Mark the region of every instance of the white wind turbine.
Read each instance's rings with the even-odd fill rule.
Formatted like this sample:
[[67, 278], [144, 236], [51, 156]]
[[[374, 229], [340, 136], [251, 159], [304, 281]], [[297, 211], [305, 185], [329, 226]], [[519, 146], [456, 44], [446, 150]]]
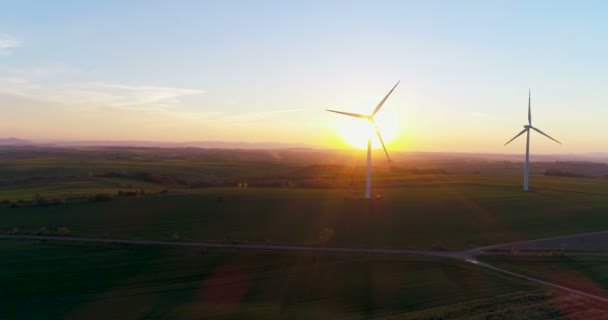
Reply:
[[[387, 158], [389, 162], [391, 161], [386, 148], [378, 127], [374, 120], [374, 117], [397, 86], [400, 82], [399, 80], [392, 89], [388, 93], [379, 103], [371, 114], [372, 115], [365, 115], [353, 113], [331, 110], [327, 109], [327, 111], [349, 116], [363, 119], [367, 120], [374, 126], [376, 133], [383, 148]], [[369, 136], [367, 146], [367, 175], [366, 184], [365, 199], [371, 199], [371, 178], [372, 180], [371, 156], [372, 138]]]
[[528, 134], [527, 135], [526, 140], [526, 150], [524, 180], [524, 188], [523, 186], [524, 191], [528, 191], [529, 169], [530, 132], [530, 128], [534, 130], [548, 138], [560, 144], [560, 142], [546, 134], [539, 129], [532, 126], [531, 121], [531, 95], [529, 90], [528, 118], [528, 124], [524, 125], [524, 129], [513, 138], [506, 143], [505, 142], [505, 146], [517, 138], [524, 133]]

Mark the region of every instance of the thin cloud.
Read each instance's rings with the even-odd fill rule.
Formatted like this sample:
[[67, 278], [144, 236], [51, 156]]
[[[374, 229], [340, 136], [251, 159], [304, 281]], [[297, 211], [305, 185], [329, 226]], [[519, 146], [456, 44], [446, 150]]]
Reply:
[[141, 85], [130, 85], [102, 82], [89, 82], [91, 83], [75, 84], [65, 86], [63, 93], [55, 98], [69, 104], [86, 102], [101, 106], [120, 108], [140, 108], [155, 107], [163, 109], [172, 107], [179, 104], [182, 97], [205, 94], [205, 90], [182, 88]]
[[43, 88], [38, 84], [24, 79], [18, 78], [0, 78], [0, 95], [5, 94], [3, 95], [15, 96], [32, 99], [38, 99], [41, 92], [43, 92]]
[[263, 120], [268, 119], [280, 114], [301, 112], [306, 110], [302, 109], [284, 109], [282, 110], [277, 110], [263, 111], [250, 113], [246, 113], [232, 116], [229, 120], [240, 122], [247, 122]]
[[29, 79], [29, 81], [37, 81], [46, 79], [53, 80], [59, 77], [74, 74], [78, 71], [77, 70], [65, 64], [54, 64], [54, 65], [21, 67], [5, 65], [0, 66], [0, 73], [5, 78], [9, 77], [23, 79]]
[[4, 55], [8, 54], [11, 50], [20, 46], [21, 44], [18, 40], [13, 37], [8, 35], [4, 35], [0, 34], [0, 55]]
[[43, 82], [27, 80], [23, 78], [6, 78], [0, 78], [0, 94], [15, 96], [45, 102], [83, 109], [94, 109], [98, 108], [111, 109], [156, 110], [170, 110], [184, 104], [183, 97], [204, 94], [204, 90], [143, 85], [130, 85], [102, 82], [93, 82], [57, 85], [48, 84]]

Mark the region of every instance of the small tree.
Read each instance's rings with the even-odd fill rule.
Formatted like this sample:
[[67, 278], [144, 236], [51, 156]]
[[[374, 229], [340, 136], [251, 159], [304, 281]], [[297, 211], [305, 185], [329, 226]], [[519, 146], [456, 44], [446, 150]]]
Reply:
[[90, 197], [89, 196], [89, 201], [97, 202], [108, 201], [112, 199], [112, 195], [108, 193], [98, 193], [94, 195]]
[[171, 237], [173, 241], [180, 241], [182, 238], [180, 234], [181, 233], [175, 232], [173, 232]]
[[48, 229], [44, 226], [40, 227], [36, 233], [36, 235], [48, 235]]
[[334, 229], [332, 228], [323, 228], [325, 229], [321, 230], [319, 237], [319, 243], [323, 245], [324, 245], [332, 239], [334, 234]]
[[36, 194], [34, 197], [34, 204], [38, 206], [40, 206], [61, 205], [65, 203], [64, 199], [59, 197], [50, 198], [46, 198], [40, 195], [41, 194]]
[[439, 242], [435, 242], [431, 247], [432, 250], [435, 251], [442, 251], [447, 250], [446, 246], [443, 243]]
[[69, 228], [65, 227], [59, 227], [57, 230], [57, 234], [60, 236], [67, 236], [71, 235], [71, 230]]

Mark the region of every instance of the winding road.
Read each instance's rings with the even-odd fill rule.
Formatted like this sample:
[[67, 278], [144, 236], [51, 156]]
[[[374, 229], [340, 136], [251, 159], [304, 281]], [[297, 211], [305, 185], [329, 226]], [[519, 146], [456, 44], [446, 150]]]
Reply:
[[[582, 296], [602, 302], [608, 303], [608, 297], [604, 297], [528, 276], [497, 267], [475, 259], [475, 255], [488, 254], [487, 250], [516, 245], [523, 245], [543, 241], [587, 236], [608, 233], [608, 231], [598, 232], [517, 242], [483, 247], [460, 251], [437, 251], [365, 248], [353, 248], [310, 246], [279, 245], [263, 244], [237, 244], [206, 242], [167, 241], [145, 240], [112, 239], [106, 238], [46, 236], [24, 235], [0, 235], [0, 239], [13, 240], [40, 240], [66, 242], [75, 242], [105, 244], [154, 246], [170, 246], [193, 247], [212, 249], [225, 249], [261, 251], [324, 253], [377, 255], [405, 255], [439, 257], [455, 259], [487, 269], [550, 287], [573, 294]], [[573, 255], [580, 255], [579, 251]]]

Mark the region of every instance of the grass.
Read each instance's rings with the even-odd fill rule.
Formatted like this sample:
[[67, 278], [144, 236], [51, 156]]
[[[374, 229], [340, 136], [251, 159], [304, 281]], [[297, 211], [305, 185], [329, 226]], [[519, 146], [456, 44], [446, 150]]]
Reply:
[[85, 197], [101, 193], [106, 193], [116, 195], [119, 190], [138, 190], [142, 189], [148, 192], [157, 192], [165, 188], [160, 185], [131, 179], [111, 178], [102, 178], [96, 177], [94, 178], [74, 178], [61, 181], [48, 181], [44, 183], [33, 183], [7, 187], [0, 187], [0, 199], [7, 200], [15, 202], [21, 200], [29, 201], [33, 199], [36, 194], [44, 195], [46, 197], [53, 197], [70, 198]]
[[[74, 234], [123, 238], [150, 239], [169, 239], [175, 231], [186, 240], [262, 242], [308, 244], [318, 243], [321, 231], [327, 228], [333, 229], [333, 236], [327, 244], [335, 246], [388, 247], [429, 249], [438, 242], [450, 250], [515, 241], [604, 230], [608, 229], [608, 198], [600, 193], [604, 185], [593, 185], [598, 180], [588, 179], [570, 179], [547, 177], [534, 177], [537, 190], [526, 194], [511, 184], [512, 177], [480, 177], [472, 175], [438, 176], [404, 177], [396, 187], [378, 190], [383, 197], [370, 205], [364, 200], [355, 198], [347, 190], [325, 190], [237, 188], [179, 189], [170, 191], [169, 195], [119, 198], [103, 203], [73, 201], [61, 206], [44, 207], [24, 206], [18, 208], [0, 207], [0, 229], [7, 233], [16, 226], [25, 232], [32, 232], [45, 225], [50, 231], [62, 226], [69, 227]], [[581, 192], [580, 182], [590, 181], [590, 192]]]
[[[68, 199], [64, 205], [40, 206], [22, 203], [16, 208], [0, 203], [0, 232], [30, 233], [67, 227], [73, 235], [98, 236], [116, 238], [306, 244], [319, 244], [321, 237], [327, 246], [380, 247], [428, 249], [435, 245], [456, 249], [608, 229], [608, 179], [576, 179], [533, 175], [531, 179], [532, 192], [521, 192], [521, 177], [491, 174], [413, 174], [406, 168], [374, 168], [374, 191], [383, 196], [371, 203], [361, 199], [363, 181], [362, 168], [329, 165], [309, 166], [289, 153], [199, 150], [143, 149], [34, 149], [0, 148], [0, 200], [32, 199], [36, 193], [48, 198], [73, 198], [132, 189], [145, 189], [146, 196], [114, 198], [103, 202], [90, 202], [84, 199]], [[317, 255], [248, 254], [240, 252], [211, 252], [182, 248], [60, 244], [49, 242], [2, 240], [0, 246], [2, 254], [0, 268], [0, 319], [129, 318], [163, 319], [218, 318], [368, 318], [441, 319], [563, 319], [570, 317], [601, 319], [602, 312], [575, 298], [548, 291], [538, 285], [454, 261], [442, 259]], [[492, 257], [498, 265], [565, 281], [572, 278], [571, 286], [585, 280], [606, 291], [606, 260], [510, 260], [506, 257]], [[185, 187], [199, 180], [228, 184], [237, 181], [277, 182], [291, 188], [218, 188], [190, 189]], [[133, 173], [150, 172], [163, 179], [153, 184]], [[298, 189], [293, 186], [316, 185], [331, 189]], [[152, 193], [169, 188], [167, 195]]]
[[293, 163], [286, 161], [276, 161], [266, 158], [259, 160], [253, 160], [244, 159], [234, 160], [223, 155], [221, 151], [214, 151], [217, 155], [204, 157], [190, 156], [184, 151], [181, 151], [185, 154], [167, 155], [172, 149], [136, 149], [129, 150], [127, 155], [116, 158], [116, 153], [121, 151], [103, 151], [50, 149], [46, 152], [38, 151], [22, 151], [27, 154], [17, 157], [11, 157], [12, 148], [7, 150], [0, 147], [0, 180], [13, 180], [25, 177], [65, 177], [69, 176], [88, 177], [97, 174], [109, 172], [132, 172], [145, 171], [154, 172], [182, 177], [232, 177], [249, 176], [281, 172], [297, 167]]
[[566, 286], [578, 289], [582, 291], [594, 293], [603, 296], [608, 297], [608, 256], [560, 256], [556, 257], [544, 256], [481, 256], [480, 259], [487, 262], [505, 269]]
[[541, 310], [543, 314], [555, 316], [562, 314], [554, 303], [555, 296], [535, 284], [486, 271], [467, 264], [439, 259], [314, 255], [248, 254], [237, 252], [206, 252], [201, 250], [146, 247], [61, 245], [50, 242], [8, 241], [0, 242], [3, 262], [0, 266], [0, 319], [62, 319], [66, 318], [109, 319], [143, 318], [147, 319], [280, 318], [298, 319], [317, 318], [371, 318], [413, 314], [418, 319], [430, 319], [442, 314], [455, 319], [466, 314], [478, 316], [503, 314], [507, 318], [509, 310]]

